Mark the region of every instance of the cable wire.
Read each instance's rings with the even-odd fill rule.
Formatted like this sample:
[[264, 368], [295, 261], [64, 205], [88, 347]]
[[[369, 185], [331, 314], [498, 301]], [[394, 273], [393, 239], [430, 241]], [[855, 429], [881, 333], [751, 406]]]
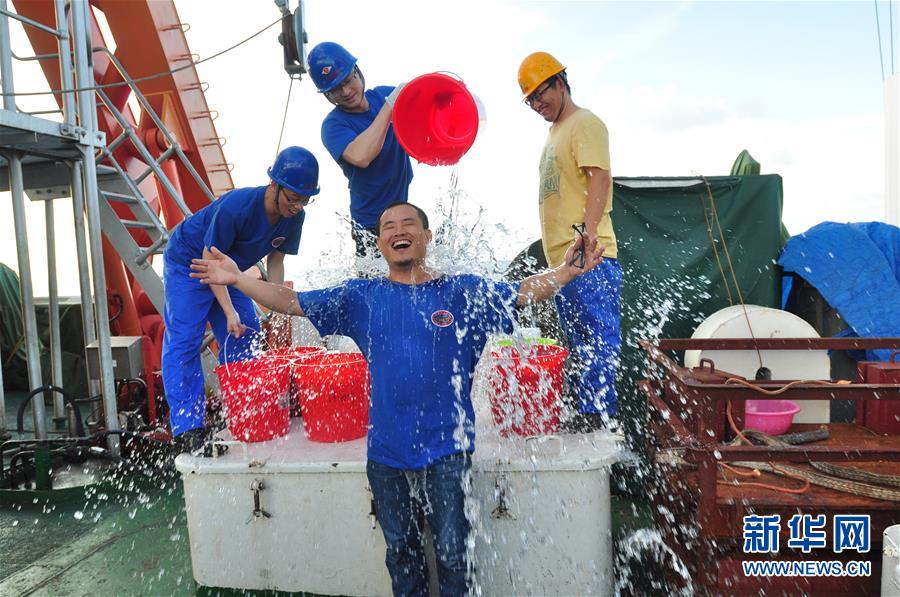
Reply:
[[0, 96], [16, 96], [20, 97], [50, 95], [83, 91], [94, 91], [123, 86], [155, 79], [176, 73], [196, 66], [211, 60], [233, 50], [257, 37], [275, 25], [281, 23], [281, 17], [259, 31], [225, 49], [218, 52], [208, 57], [171, 70], [153, 74], [133, 79], [129, 78], [125, 81], [85, 87], [81, 88], [75, 87], [71, 89], [52, 90], [41, 92], [0, 93]]
[[708, 212], [703, 196], [700, 194], [698, 196], [706, 225], [708, 237], [712, 251], [728, 296], [729, 306], [734, 305], [734, 301], [731, 292], [730, 286], [722, 264], [713, 234]]
[[[754, 342], [754, 346], [761, 370], [764, 367], [760, 349], [756, 343], [756, 337], [753, 331], [746, 305], [729, 251], [724, 232], [721, 225], [712, 191], [711, 185], [706, 177], [701, 174], [700, 177], [703, 181], [706, 187], [709, 198], [709, 204], [713, 223], [715, 223], [724, 253], [729, 272], [735, 287], [735, 291], [746, 321], [751, 338]], [[719, 259], [717, 253], [715, 258]], [[728, 283], [726, 278], [724, 283]]]
[[894, 31], [893, 6], [893, 0], [889, 0], [888, 4], [889, 8], [889, 28], [890, 34], [891, 68], [891, 75], [895, 74], [896, 72], [894, 65], [894, 37], [893, 33]]
[[291, 75], [290, 82], [287, 97], [285, 104], [285, 108], [281, 128], [279, 135], [276, 151], [275, 157], [277, 158], [278, 154], [280, 153], [282, 140], [288, 114], [289, 109], [289, 105], [293, 84], [295, 78]]
[[876, 19], [876, 25], [878, 44], [879, 56], [881, 67], [881, 72], [882, 80], [886, 79], [885, 78], [884, 67], [883, 55], [883, 51], [881, 42], [880, 21], [878, 10], [878, 0], [874, 0], [875, 13]]

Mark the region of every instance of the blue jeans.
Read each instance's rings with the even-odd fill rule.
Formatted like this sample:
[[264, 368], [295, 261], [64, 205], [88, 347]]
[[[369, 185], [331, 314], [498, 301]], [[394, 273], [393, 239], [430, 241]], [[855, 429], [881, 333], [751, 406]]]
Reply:
[[604, 413], [615, 417], [617, 410], [617, 400], [615, 383], [621, 347], [620, 320], [620, 297], [622, 281], [622, 272], [616, 259], [607, 258], [592, 271], [578, 277], [561, 289], [555, 300], [561, 323], [567, 337], [574, 366], [570, 372], [569, 384], [575, 388], [580, 400], [580, 411], [584, 413]]
[[441, 596], [461, 596], [467, 594], [467, 567], [466, 544], [470, 529], [464, 506], [466, 492], [470, 482], [471, 456], [466, 452], [445, 457], [420, 470], [397, 469], [369, 460], [367, 464], [367, 476], [374, 496], [376, 516], [383, 532], [386, 544], [386, 565], [391, 577], [394, 596], [428, 596], [426, 560], [422, 542], [423, 522], [427, 520], [434, 538]]

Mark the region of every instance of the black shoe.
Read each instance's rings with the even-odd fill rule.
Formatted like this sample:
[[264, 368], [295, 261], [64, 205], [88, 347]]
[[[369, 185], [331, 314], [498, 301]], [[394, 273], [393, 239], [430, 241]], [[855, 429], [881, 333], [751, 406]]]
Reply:
[[[215, 437], [215, 430], [206, 428], [196, 428], [187, 431], [175, 437], [173, 441], [174, 454], [188, 453], [194, 455], [201, 455], [204, 457], [212, 457]], [[227, 452], [227, 446], [215, 444], [216, 455], [221, 456]]]

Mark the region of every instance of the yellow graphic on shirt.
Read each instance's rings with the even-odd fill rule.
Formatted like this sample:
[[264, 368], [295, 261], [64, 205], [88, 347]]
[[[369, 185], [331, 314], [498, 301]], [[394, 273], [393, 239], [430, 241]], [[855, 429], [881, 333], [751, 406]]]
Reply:
[[553, 195], [558, 195], [560, 188], [560, 172], [557, 158], [554, 147], [548, 145], [543, 152], [540, 165], [540, 178], [541, 176], [539, 199], [539, 204], [543, 204], [545, 199]]

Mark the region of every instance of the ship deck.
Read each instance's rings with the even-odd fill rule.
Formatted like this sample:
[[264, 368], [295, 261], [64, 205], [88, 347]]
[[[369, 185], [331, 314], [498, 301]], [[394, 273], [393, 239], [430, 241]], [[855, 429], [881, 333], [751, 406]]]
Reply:
[[[92, 595], [202, 595], [206, 596], [253, 595], [290, 595], [282, 592], [237, 590], [198, 586], [193, 579], [182, 483], [175, 474], [169, 477], [150, 480], [131, 475], [114, 482], [97, 485], [88, 498], [81, 487], [47, 492], [0, 492], [0, 595], [48, 595], [59, 596]], [[612, 496], [613, 541], [620, 541], [639, 528], [654, 527], [647, 503], [620, 496]], [[7, 393], [7, 428], [15, 431], [15, 413], [24, 393]], [[637, 579], [631, 569], [630, 589], [641, 595], [640, 585], [653, 579]]]

